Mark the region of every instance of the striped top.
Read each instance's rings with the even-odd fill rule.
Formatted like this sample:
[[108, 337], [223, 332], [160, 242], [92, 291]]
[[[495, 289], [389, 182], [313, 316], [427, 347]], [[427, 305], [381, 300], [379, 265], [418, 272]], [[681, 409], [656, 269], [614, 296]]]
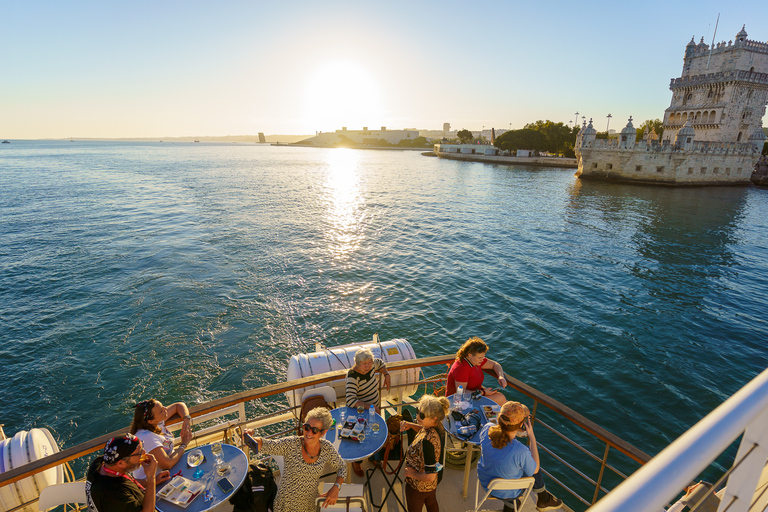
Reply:
[[376, 371], [386, 367], [385, 363], [379, 358], [374, 358], [372, 368], [367, 374], [362, 374], [350, 369], [347, 374], [345, 390], [347, 406], [353, 406], [355, 402], [361, 401], [378, 405], [380, 400], [378, 379], [374, 375]]

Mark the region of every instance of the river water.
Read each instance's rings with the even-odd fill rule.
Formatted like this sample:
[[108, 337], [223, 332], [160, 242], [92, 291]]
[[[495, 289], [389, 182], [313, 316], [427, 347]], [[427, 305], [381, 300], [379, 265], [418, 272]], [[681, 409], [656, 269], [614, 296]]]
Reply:
[[8, 435], [34, 427], [48, 426], [62, 446], [70, 446], [128, 424], [134, 402], [150, 397], [192, 404], [282, 380], [291, 354], [313, 350], [316, 341], [331, 346], [367, 340], [377, 331], [382, 339], [407, 338], [421, 357], [455, 351], [470, 335], [480, 336], [509, 373], [571, 407], [653, 455], [767, 366], [765, 302], [768, 295], [768, 190], [753, 188], [663, 188], [578, 181], [570, 169], [513, 167], [439, 160], [414, 152], [278, 147], [238, 144], [18, 141], [0, 147], [0, 362], [5, 382], [0, 390], [0, 419]]

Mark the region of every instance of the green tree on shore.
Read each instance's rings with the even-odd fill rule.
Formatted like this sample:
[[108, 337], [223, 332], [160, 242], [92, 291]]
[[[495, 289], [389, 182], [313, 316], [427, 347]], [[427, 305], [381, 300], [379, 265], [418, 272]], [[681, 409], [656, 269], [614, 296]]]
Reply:
[[465, 144], [470, 142], [473, 138], [472, 132], [466, 129], [461, 129], [457, 134], [457, 136], [461, 142], [461, 143]]
[[529, 129], [536, 130], [545, 134], [549, 140], [551, 144], [543, 150], [556, 154], [563, 154], [568, 156], [568, 153], [573, 153], [573, 149], [577, 134], [579, 130], [578, 126], [571, 128], [561, 122], [555, 123], [549, 120], [544, 121], [539, 120], [533, 123], [526, 124], [523, 129]]
[[533, 129], [510, 130], [496, 138], [494, 145], [502, 150], [513, 151], [520, 149], [528, 149], [538, 151], [546, 151], [551, 144], [551, 142], [545, 133]]

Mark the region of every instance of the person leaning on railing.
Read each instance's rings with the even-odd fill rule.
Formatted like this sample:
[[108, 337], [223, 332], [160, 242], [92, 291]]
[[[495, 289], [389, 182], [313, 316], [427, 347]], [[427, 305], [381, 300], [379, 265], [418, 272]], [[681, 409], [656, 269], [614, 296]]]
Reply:
[[506, 398], [500, 391], [482, 386], [485, 376], [483, 369], [493, 370], [496, 372], [499, 384], [503, 389], [508, 385], [501, 365], [494, 361], [486, 358], [489, 346], [480, 338], [475, 336], [468, 339], [457, 352], [455, 360], [448, 373], [446, 387], [446, 396], [454, 394], [459, 386], [463, 386], [465, 391], [481, 390], [483, 395], [500, 405], [506, 402]]
[[[555, 510], [564, 503], [546, 490], [540, 467], [540, 462], [535, 435], [530, 420], [530, 413], [528, 407], [514, 400], [506, 403], [501, 407], [497, 425], [487, 423], [480, 432], [481, 457], [478, 463], [477, 474], [481, 486], [487, 490], [490, 481], [496, 478], [512, 479], [533, 476], [535, 481], [533, 490], [537, 495], [537, 511]], [[514, 512], [516, 508], [513, 502], [518, 500], [521, 490], [497, 490], [492, 492], [492, 496], [504, 500], [504, 512]], [[516, 437], [528, 437], [528, 448], [519, 442]], [[521, 510], [523, 504], [518, 503], [517, 510]]]
[[436, 397], [432, 395], [423, 395], [418, 404], [418, 414], [416, 423], [405, 421], [401, 422], [401, 431], [413, 429], [418, 431], [408, 450], [406, 457], [405, 478], [406, 476], [405, 494], [408, 512], [421, 512], [425, 505], [428, 512], [439, 512], [439, 506], [436, 497], [436, 490], [439, 482], [438, 463], [442, 451], [440, 430], [442, 422], [450, 408], [450, 404], [446, 397]]
[[[391, 384], [391, 378], [383, 359], [375, 358], [371, 350], [367, 348], [361, 348], [354, 354], [355, 365], [348, 371], [345, 384], [346, 405], [353, 408], [361, 405], [368, 409], [369, 405], [374, 405], [376, 412], [381, 414], [379, 384], [375, 376], [376, 371], [384, 374], [383, 386], [388, 392]], [[363, 476], [362, 466], [358, 460], [352, 463], [355, 473], [359, 476]]]
[[[184, 453], [186, 447], [192, 438], [191, 423], [188, 407], [182, 402], [177, 402], [166, 407], [160, 402], [154, 399], [150, 399], [138, 403], [134, 408], [134, 417], [129, 431], [139, 438], [148, 452], [154, 456], [158, 464], [158, 469], [170, 469], [180, 460]], [[181, 444], [174, 449], [174, 435], [165, 427], [165, 421], [176, 414], [183, 419], [181, 433]], [[144, 478], [145, 476], [143, 468], [138, 468], [134, 474], [135, 478]]]
[[[302, 436], [293, 436], [277, 439], [253, 438], [258, 443], [259, 453], [284, 456], [284, 468], [281, 474], [281, 481], [274, 503], [274, 512], [303, 512], [315, 510], [315, 500], [319, 495], [318, 491], [319, 481], [327, 462], [336, 470], [336, 481], [329, 491], [321, 496], [327, 497], [322, 507], [327, 507], [336, 503], [342, 483], [346, 477], [346, 465], [333, 445], [323, 437], [332, 424], [332, 417], [329, 411], [321, 406], [308, 411], [304, 424]], [[244, 429], [245, 434], [253, 435], [253, 429]]]
[[[170, 479], [168, 470], [156, 474], [157, 462], [151, 454], [146, 454], [139, 439], [135, 435], [127, 434], [110, 439], [105, 446], [103, 455], [94, 459], [89, 467], [86, 478], [86, 499], [89, 512], [152, 512], [155, 508], [156, 485]], [[129, 474], [141, 466], [143, 466], [149, 476], [144, 480], [138, 481]]]

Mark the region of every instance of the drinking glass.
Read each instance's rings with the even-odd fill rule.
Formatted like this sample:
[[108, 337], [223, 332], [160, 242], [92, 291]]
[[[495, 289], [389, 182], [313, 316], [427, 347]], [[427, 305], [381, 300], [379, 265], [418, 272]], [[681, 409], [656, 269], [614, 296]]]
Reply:
[[203, 462], [204, 458], [202, 451], [198, 449], [194, 449], [187, 453], [187, 465], [191, 468], [199, 466]]
[[220, 465], [223, 461], [223, 451], [221, 443], [218, 442], [211, 445], [211, 450], [213, 455], [215, 459], [215, 466]]
[[365, 432], [360, 432], [358, 435], [358, 437], [359, 443], [363, 443], [366, 437]]
[[358, 423], [362, 423], [364, 422], [364, 418], [363, 414], [365, 410], [364, 406], [362, 405], [358, 405], [357, 408], [357, 419]]
[[380, 426], [378, 422], [374, 422], [373, 424], [372, 422], [371, 429], [372, 431], [374, 436], [377, 436], [379, 431]]
[[229, 473], [231, 469], [231, 465], [229, 463], [223, 462], [216, 466], [216, 473], [220, 476], [224, 476]]

